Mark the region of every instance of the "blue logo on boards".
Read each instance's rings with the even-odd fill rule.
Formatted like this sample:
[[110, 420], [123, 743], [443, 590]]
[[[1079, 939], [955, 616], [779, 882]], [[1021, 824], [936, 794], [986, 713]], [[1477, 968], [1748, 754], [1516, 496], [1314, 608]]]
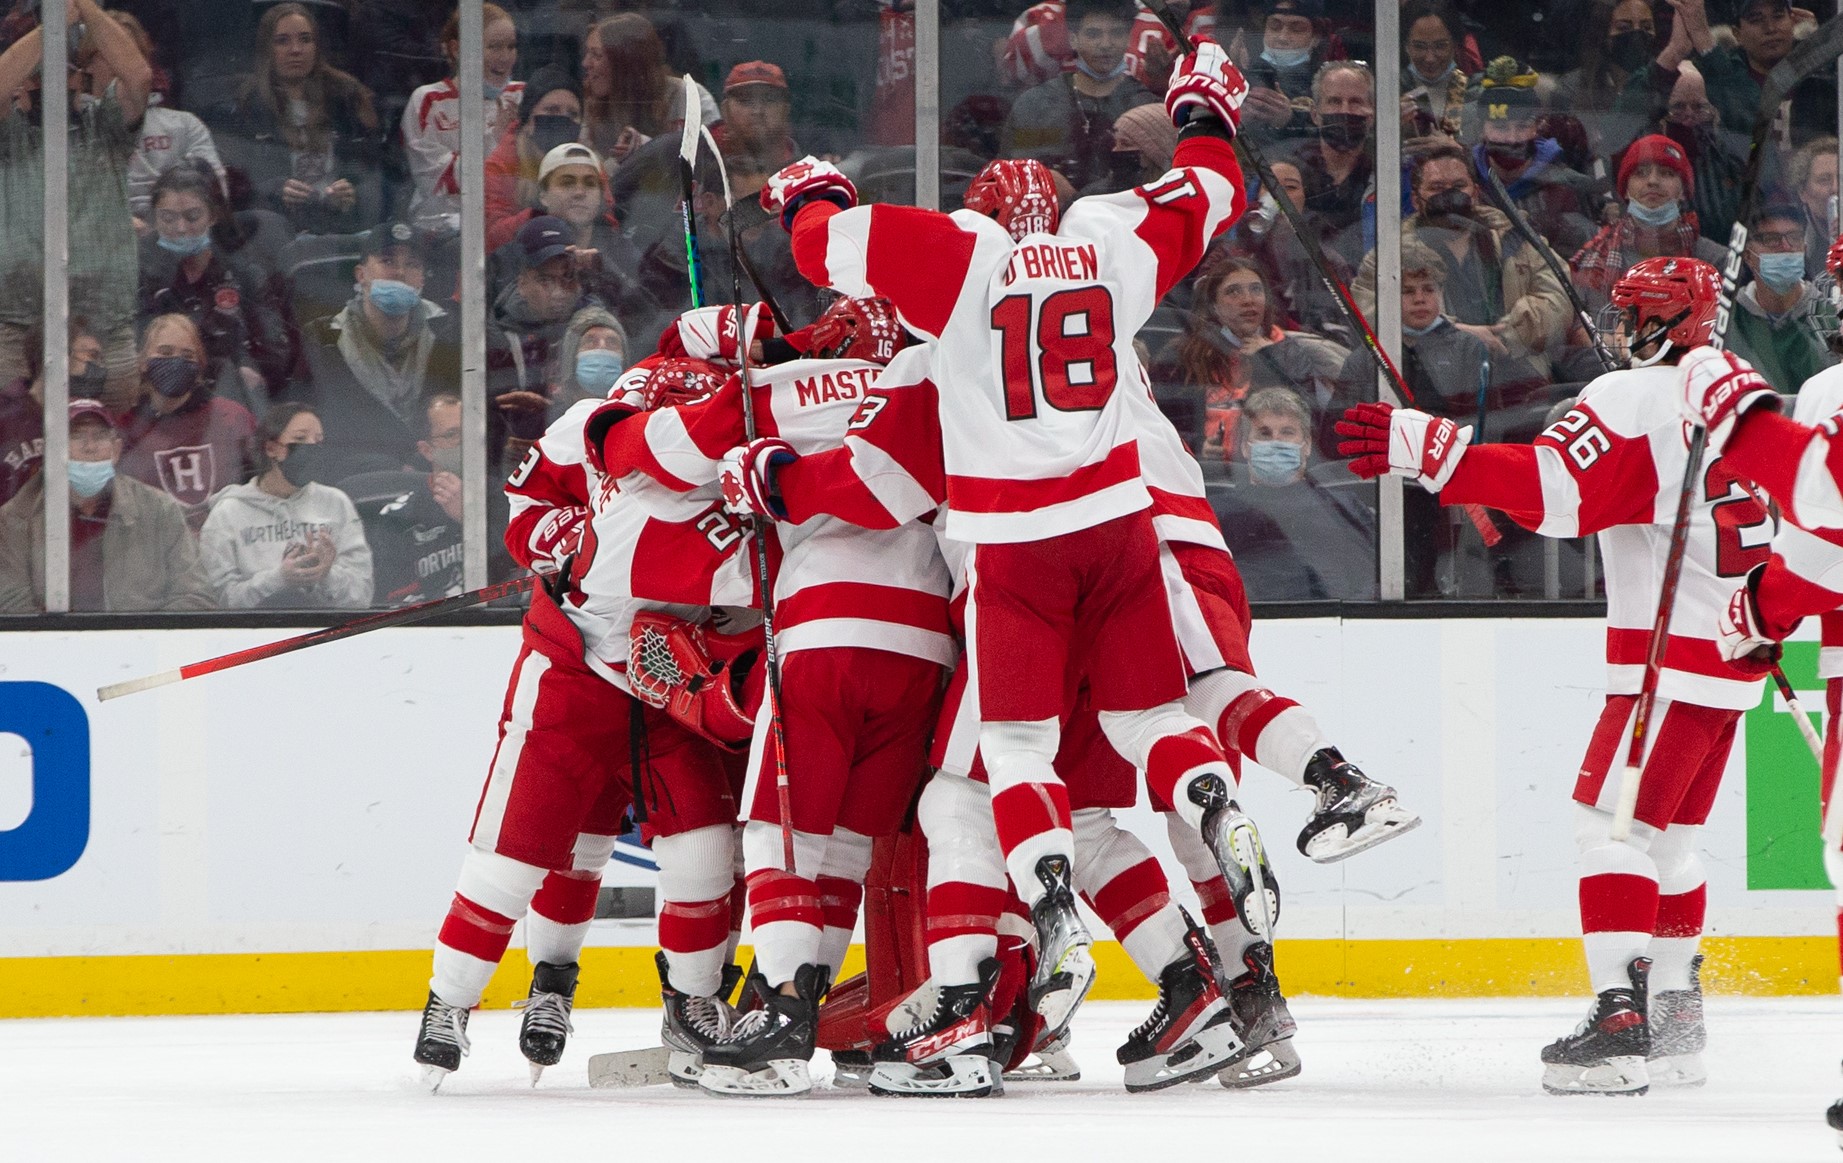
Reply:
[[73, 867], [86, 849], [90, 828], [90, 742], [88, 716], [76, 698], [57, 686], [36, 682], [0, 682], [0, 734], [19, 735], [31, 750], [32, 807], [25, 820], [15, 828], [0, 832], [0, 882], [35, 881], [56, 877]]

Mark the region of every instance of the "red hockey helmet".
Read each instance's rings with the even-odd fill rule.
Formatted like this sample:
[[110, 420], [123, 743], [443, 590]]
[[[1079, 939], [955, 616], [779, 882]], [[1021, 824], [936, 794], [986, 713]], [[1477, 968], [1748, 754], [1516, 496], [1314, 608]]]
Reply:
[[640, 408], [646, 411], [699, 401], [715, 393], [727, 379], [729, 372], [708, 361], [687, 357], [663, 359], [653, 370], [641, 388]]
[[904, 344], [903, 331], [888, 300], [880, 297], [862, 299], [840, 296], [811, 327], [809, 333], [809, 349], [812, 354], [823, 358], [856, 359], [887, 365]]
[[993, 218], [1017, 240], [1031, 233], [1051, 233], [1056, 229], [1060, 216], [1060, 205], [1053, 176], [1048, 167], [1033, 159], [997, 159], [988, 163], [972, 180], [962, 201], [965, 207]]
[[1634, 366], [1646, 366], [1658, 362], [1671, 348], [1680, 353], [1709, 342], [1715, 318], [1722, 279], [1714, 267], [1706, 262], [1687, 257], [1656, 257], [1637, 262], [1615, 283], [1610, 296], [1612, 305], [1620, 311], [1626, 325], [1627, 351], [1636, 352], [1657, 341], [1657, 353], [1642, 360], [1634, 358]]

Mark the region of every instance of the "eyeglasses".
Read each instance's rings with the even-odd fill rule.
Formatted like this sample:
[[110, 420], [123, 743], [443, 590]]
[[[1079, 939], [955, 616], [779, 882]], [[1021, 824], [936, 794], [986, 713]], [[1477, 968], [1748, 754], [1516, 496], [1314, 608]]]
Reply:
[[1787, 250], [1803, 249], [1806, 234], [1802, 229], [1772, 232], [1751, 232], [1750, 241], [1756, 244], [1759, 249], [1777, 248]]

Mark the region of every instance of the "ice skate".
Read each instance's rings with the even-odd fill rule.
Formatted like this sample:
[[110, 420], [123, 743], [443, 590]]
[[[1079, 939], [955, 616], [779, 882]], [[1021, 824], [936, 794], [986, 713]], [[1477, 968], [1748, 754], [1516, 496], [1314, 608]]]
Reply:
[[664, 1010], [662, 1021], [661, 1040], [670, 1053], [668, 1069], [674, 1086], [690, 1089], [697, 1087], [704, 1052], [728, 1035], [734, 1023], [734, 1012], [728, 1003], [717, 997], [703, 997], [684, 994], [670, 986], [666, 954], [661, 950], [656, 956]]
[[1225, 879], [1238, 916], [1245, 927], [1256, 936], [1270, 942], [1279, 911], [1279, 891], [1257, 829], [1230, 796], [1227, 782], [1219, 776], [1203, 776], [1192, 784], [1189, 793], [1192, 802], [1204, 808], [1200, 832]]
[[1546, 1066], [1543, 1088], [1551, 1094], [1645, 1094], [1650, 1086], [1646, 1060], [1652, 1046], [1646, 1001], [1649, 958], [1635, 958], [1628, 967], [1631, 988], [1612, 988], [1599, 994], [1587, 1019], [1573, 1033], [1545, 1047], [1541, 1057]]
[[726, 1038], [705, 1050], [698, 1085], [704, 1090], [721, 1095], [753, 1097], [791, 1097], [811, 1092], [810, 1063], [815, 1050], [819, 1002], [828, 985], [828, 973], [824, 966], [802, 965], [793, 978], [797, 996], [786, 996], [756, 973], [747, 986], [759, 1004], [738, 1018]]
[[1138, 1093], [1171, 1087], [1215, 1072], [1243, 1052], [1243, 1043], [1234, 1031], [1231, 1013], [1216, 984], [1206, 937], [1192, 922], [1185, 938], [1185, 952], [1161, 971], [1158, 999], [1150, 1017], [1131, 1033], [1116, 1055], [1125, 1072], [1125, 1085], [1128, 1092]]
[[1298, 1027], [1291, 1015], [1273, 967], [1273, 948], [1266, 942], [1256, 942], [1243, 953], [1245, 972], [1231, 981], [1225, 993], [1236, 1031], [1244, 1044], [1244, 1051], [1217, 1074], [1221, 1085], [1230, 1088], [1249, 1088], [1296, 1077], [1303, 1067], [1292, 1040]]
[[423, 1065], [422, 1081], [432, 1092], [439, 1089], [446, 1076], [458, 1068], [461, 1060], [471, 1049], [466, 1032], [469, 1014], [468, 1007], [448, 1005], [431, 992], [426, 1003], [413, 1056], [415, 1061]]
[[1826, 1118], [1828, 1124], [1838, 1139], [1839, 1148], [1843, 1148], [1843, 1099], [1839, 1099], [1828, 1108]]
[[834, 1069], [833, 1088], [848, 1090], [860, 1090], [867, 1087], [874, 1065], [870, 1052], [861, 1050], [831, 1051], [831, 1057]]
[[989, 959], [982, 965], [979, 982], [935, 988], [927, 983], [920, 988], [934, 993], [932, 1010], [873, 1050], [874, 1064], [868, 1085], [871, 1094], [893, 1097], [951, 1097], [978, 1098], [1002, 1094], [1003, 1087], [998, 1064], [993, 1061], [989, 993], [998, 973], [997, 959]]
[[1703, 1085], [1708, 1077], [1701, 1057], [1706, 1045], [1700, 972], [1703, 959], [1699, 954], [1692, 958], [1690, 970], [1691, 989], [1660, 991], [1651, 995], [1649, 1009], [1651, 1043], [1647, 1066], [1650, 1082], [1660, 1086], [1694, 1087]]
[[1332, 864], [1418, 827], [1422, 818], [1398, 805], [1395, 789], [1373, 781], [1332, 747], [1318, 751], [1308, 763], [1302, 782], [1318, 792], [1315, 810], [1300, 834], [1297, 845], [1300, 852], [1316, 862]]
[[528, 997], [513, 1004], [524, 1010], [519, 1032], [519, 1047], [530, 1065], [532, 1085], [536, 1085], [544, 1069], [560, 1061], [569, 1035], [574, 1030], [570, 1020], [580, 967], [575, 961], [564, 965], [541, 962], [535, 966]]
[[1040, 1039], [1027, 1058], [1016, 1069], [1004, 1071], [1003, 1077], [1007, 1081], [1079, 1081], [1081, 1077], [1080, 1065], [1068, 1050], [1070, 1038], [1066, 1030], [1054, 1038]]
[[1034, 872], [1046, 890], [1030, 911], [1037, 941], [1037, 960], [1028, 991], [1031, 1008], [1042, 1019], [1046, 1040], [1062, 1035], [1091, 986], [1096, 971], [1090, 950], [1091, 938], [1077, 913], [1067, 860], [1059, 855], [1040, 859]]

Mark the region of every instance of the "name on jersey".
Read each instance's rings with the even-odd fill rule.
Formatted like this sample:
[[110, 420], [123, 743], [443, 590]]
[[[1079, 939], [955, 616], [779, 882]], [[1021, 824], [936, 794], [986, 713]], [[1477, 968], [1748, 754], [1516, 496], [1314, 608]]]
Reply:
[[1005, 271], [1004, 284], [1009, 285], [1021, 277], [1033, 279], [1056, 278], [1068, 280], [1093, 281], [1098, 277], [1098, 257], [1093, 244], [1079, 246], [1032, 244], [1016, 247]]
[[866, 395], [879, 369], [871, 368], [858, 368], [829, 373], [808, 379], [795, 379], [798, 405], [802, 407], [824, 403], [858, 399]]

